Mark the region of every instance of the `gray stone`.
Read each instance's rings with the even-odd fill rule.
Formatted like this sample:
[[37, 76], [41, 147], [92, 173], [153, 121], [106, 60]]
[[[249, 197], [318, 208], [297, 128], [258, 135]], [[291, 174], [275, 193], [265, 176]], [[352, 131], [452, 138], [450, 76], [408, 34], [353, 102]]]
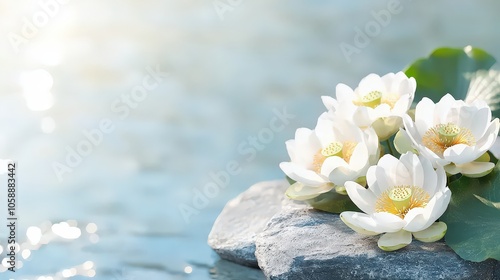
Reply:
[[377, 247], [378, 237], [360, 235], [354, 232], [344, 224], [337, 215], [307, 209], [294, 208], [296, 209], [285, 209], [272, 218], [256, 240], [256, 255], [260, 267], [268, 279], [284, 279], [288, 280], [301, 279], [500, 279], [500, 266], [498, 261], [491, 260], [480, 263], [464, 261], [442, 242], [422, 243], [415, 240], [408, 246], [395, 252], [384, 252]]
[[216, 220], [210, 233], [208, 239], [208, 244], [219, 254], [221, 258], [245, 265], [254, 267], [258, 267], [255, 255], [255, 238], [264, 228], [273, 215], [281, 210], [283, 204], [284, 209], [293, 209], [297, 207], [303, 207], [287, 199], [284, 194], [289, 185], [286, 180], [277, 180], [258, 183], [254, 185], [234, 199], [228, 202]]

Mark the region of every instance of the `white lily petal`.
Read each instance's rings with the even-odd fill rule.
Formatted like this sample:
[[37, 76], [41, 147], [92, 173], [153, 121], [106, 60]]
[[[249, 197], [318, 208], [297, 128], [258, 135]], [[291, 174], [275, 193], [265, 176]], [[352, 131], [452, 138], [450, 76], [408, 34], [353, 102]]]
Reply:
[[478, 109], [474, 107], [462, 107], [460, 111], [460, 115], [459, 120], [457, 124], [461, 127], [465, 127], [469, 128], [475, 139], [481, 138], [486, 132], [487, 127], [490, 123], [491, 115], [491, 111], [489, 107], [486, 107]]
[[313, 155], [321, 148], [321, 144], [318, 139], [314, 131], [307, 128], [300, 128], [296, 130], [295, 137], [295, 148], [294, 153], [297, 158], [297, 161], [303, 162], [303, 165], [306, 166], [312, 163]]
[[420, 154], [422, 154], [422, 155], [430, 160], [435, 168], [436, 168], [439, 166], [444, 166], [450, 163], [451, 162], [447, 160], [443, 158], [442, 158], [432, 151], [426, 147], [422, 145], [417, 145], [417, 148]]
[[426, 190], [428, 190], [428, 193], [433, 193], [437, 192], [437, 190], [443, 186], [447, 186], [447, 176], [444, 167], [440, 166], [438, 166], [436, 170], [437, 176], [437, 180], [435, 188], [432, 192], [430, 188]]
[[414, 232], [413, 235], [416, 239], [422, 242], [434, 242], [439, 240], [443, 238], [446, 233], [447, 229], [447, 225], [443, 222], [436, 222], [431, 225], [431, 226], [424, 230], [418, 232]]
[[491, 172], [495, 166], [495, 164], [490, 162], [478, 162], [475, 161], [471, 162], [459, 165], [456, 165], [456, 167], [460, 173], [461, 173], [465, 176], [473, 178], [477, 178], [485, 176]]
[[444, 191], [436, 193], [434, 197], [429, 202], [426, 206], [425, 209], [426, 211], [430, 212], [430, 217], [428, 218], [428, 222], [419, 230], [422, 230], [428, 227], [435, 221], [440, 217], [441, 217], [446, 210], [449, 204], [451, 197], [451, 192], [450, 190], [447, 186]]
[[286, 196], [291, 199], [296, 200], [306, 200], [311, 199], [318, 196], [323, 193], [325, 193], [333, 189], [334, 188], [333, 184], [325, 184], [317, 186], [308, 186], [303, 184], [299, 182], [296, 182], [289, 187], [286, 192]]
[[377, 198], [372, 191], [363, 187], [355, 182], [349, 181], [344, 185], [348, 195], [352, 201], [359, 209], [368, 214], [372, 214], [374, 212], [374, 208]]
[[434, 124], [453, 122], [457, 122], [458, 116], [454, 114], [449, 114], [450, 110], [454, 107], [456, 107], [460, 104], [454, 98], [451, 94], [448, 93], [442, 97], [438, 103], [436, 103], [434, 110]]
[[401, 164], [400, 163], [397, 158], [389, 154], [386, 154], [379, 159], [378, 165], [380, 166], [384, 166], [384, 169], [388, 170], [391, 169], [396, 169], [397, 166]]
[[321, 173], [328, 177], [328, 180], [337, 185], [344, 185], [345, 181], [354, 180], [360, 176], [355, 170], [351, 170], [349, 165], [345, 161], [345, 160], [339, 157], [333, 156], [327, 158], [324, 162], [322, 166]]
[[475, 152], [474, 148], [471, 147], [465, 144], [458, 144], [453, 146], [446, 149], [443, 154], [445, 160], [447, 160], [456, 164], [461, 164], [473, 161], [474, 160], [481, 155], [476, 152]]
[[412, 240], [412, 235], [411, 233], [404, 230], [402, 230], [397, 232], [391, 233], [387, 233], [381, 236], [378, 241], [378, 247], [385, 251], [394, 251], [402, 248], [410, 244]]
[[413, 232], [420, 231], [428, 227], [444, 213], [448, 205], [451, 198], [451, 191], [446, 187], [444, 191], [436, 193], [424, 208], [415, 208], [410, 210], [405, 217], [405, 221], [407, 221], [407, 225], [405, 227], [406, 230]]
[[355, 142], [361, 142], [365, 137], [363, 132], [360, 128], [356, 127], [352, 121], [353, 120], [344, 119], [337, 121], [331, 123], [332, 128], [331, 128], [335, 136], [335, 139], [340, 142], [348, 142], [346, 141]]
[[446, 165], [443, 167], [447, 174], [451, 175], [455, 175], [459, 173], [460, 173], [461, 169], [456, 166], [456, 165], [452, 163], [447, 165]]
[[402, 125], [402, 121], [401, 117], [397, 116], [388, 116], [386, 117], [381, 117], [375, 120], [372, 124], [372, 126], [375, 130], [378, 136], [380, 141], [384, 141], [386, 140], [396, 133]]
[[406, 131], [402, 129], [400, 129], [396, 134], [394, 138], [394, 146], [399, 153], [402, 154], [409, 152], [415, 153], [415, 154], [419, 152], [413, 147], [413, 143], [409, 137]]
[[372, 73], [367, 76], [360, 81], [359, 85], [357, 90], [362, 91], [364, 95], [372, 91], [379, 91], [384, 92], [386, 88], [380, 76]]
[[491, 148], [496, 141], [496, 137], [498, 136], [500, 125], [499, 119], [495, 119], [495, 120], [491, 122], [486, 131], [484, 136], [480, 139], [477, 141], [476, 146], [481, 148], [479, 152], [482, 153]]
[[378, 228], [379, 228], [384, 232], [394, 232], [398, 231], [403, 228], [405, 224], [404, 220], [397, 216], [393, 214], [384, 212], [380, 212], [376, 213], [372, 214], [373, 219], [377, 224]]
[[[388, 73], [381, 77], [381, 79], [384, 84], [385, 89], [389, 92], [397, 92], [399, 89], [399, 85], [401, 78], [402, 77], [398, 75], [397, 79], [396, 76], [396, 74], [392, 73]], [[400, 73], [402, 72], [398, 72], [398, 74]]]
[[404, 219], [406, 223], [405, 227], [403, 229], [410, 232], [413, 232], [422, 230], [427, 223], [428, 220], [430, 216], [430, 210], [432, 209], [418, 208], [414, 208], [410, 210], [409, 210]]
[[[320, 117], [317, 122], [317, 124], [314, 130], [320, 144], [320, 146], [318, 150], [324, 147], [325, 147], [336, 140], [335, 134], [333, 128], [335, 126], [334, 121], [330, 119], [327, 117], [321, 117], [320, 115]], [[322, 116], [326, 116], [324, 114], [329, 114], [325, 112]]]
[[387, 188], [388, 186], [388, 182], [383, 168], [381, 168], [375, 165], [368, 168], [367, 174], [366, 177], [366, 181], [369, 188], [377, 197], [381, 195]]
[[413, 121], [409, 115], [405, 115], [404, 117], [403, 115], [403, 122], [407, 137], [412, 141], [414, 148], [416, 148], [420, 153], [422, 149], [421, 150], [419, 143], [421, 142], [422, 138], [421, 134], [418, 131]]
[[415, 123], [416, 131], [418, 131], [418, 135], [422, 136], [426, 133], [428, 129], [434, 126], [434, 117], [433, 113], [435, 110], [435, 105], [430, 98], [425, 97], [417, 104], [415, 112]]
[[350, 102], [352, 103], [352, 101], [354, 93], [352, 89], [348, 86], [344, 84], [341, 83], [336, 86], [336, 99], [337, 99], [339, 103]]
[[338, 105], [338, 101], [333, 98], [334, 97], [326, 96], [322, 96], [321, 98], [324, 105], [327, 109], [328, 110], [336, 109]]
[[291, 162], [280, 162], [280, 167], [285, 174], [292, 179], [296, 181], [304, 183], [304, 184], [314, 186], [323, 184], [327, 182], [327, 178], [311, 170], [308, 170]]
[[353, 214], [357, 214], [359, 213], [346, 211], [347, 212], [342, 212], [340, 215], [340, 219], [349, 227], [358, 233], [366, 235], [377, 235], [381, 233], [367, 230], [352, 223], [351, 223]]
[[400, 96], [399, 99], [394, 106], [391, 111], [393, 115], [401, 117], [406, 114], [411, 105], [413, 98], [411, 95], [408, 94], [404, 94]]
[[371, 216], [364, 213], [345, 211], [347, 212], [342, 212], [341, 217], [344, 222], [353, 229], [355, 230], [358, 228], [360, 228], [366, 231], [380, 234], [384, 232], [384, 231], [380, 229], [375, 221]]
[[[389, 184], [391, 187], [404, 185], [411, 186], [413, 183], [411, 171], [409, 170], [408, 169], [402, 161], [396, 159], [396, 165], [391, 167], [392, 168], [387, 168], [386, 173], [387, 171], [387, 177], [389, 180]], [[409, 157], [413, 156], [417, 157], [416, 155], [411, 153], [406, 154], [401, 157], [406, 156], [404, 157], [409, 156]]]
[[379, 158], [379, 140], [377, 135], [374, 129], [370, 128], [368, 128], [363, 131], [364, 132], [366, 141], [365, 142], [368, 150], [368, 154], [374, 158], [370, 160], [372, 160], [376, 162]]
[[361, 171], [366, 168], [369, 162], [369, 156], [367, 147], [362, 143], [359, 143], [355, 148], [351, 156], [349, 163], [349, 168], [356, 171]]
[[362, 107], [357, 107], [354, 111], [352, 116], [353, 120], [358, 127], [362, 127], [362, 128], [371, 126], [375, 119], [377, 119], [372, 115], [374, 115], [372, 111], [374, 110], [373, 108], [361, 106]]
[[412, 153], [406, 153], [402, 155], [401, 154], [400, 161], [405, 167], [408, 172], [409, 178], [411, 178], [411, 182], [409, 185], [413, 186], [420, 187], [422, 188], [424, 184], [424, 170], [422, 165], [421, 160], [418, 156]]
[[435, 171], [431, 162], [426, 158], [422, 156], [419, 157], [422, 167], [423, 173], [422, 178], [423, 176], [423, 185], [421, 186], [428, 194], [433, 195], [436, 191], [437, 186], [446, 186], [446, 176], [445, 172], [440, 165]]

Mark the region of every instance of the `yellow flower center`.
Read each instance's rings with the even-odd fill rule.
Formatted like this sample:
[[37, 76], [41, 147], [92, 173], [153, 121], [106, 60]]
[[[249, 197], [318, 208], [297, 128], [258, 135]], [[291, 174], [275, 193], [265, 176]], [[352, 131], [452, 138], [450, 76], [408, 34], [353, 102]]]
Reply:
[[472, 133], [469, 129], [463, 127], [459, 127], [451, 122], [447, 124], [439, 124], [434, 127], [429, 129], [424, 135], [422, 139], [422, 144], [434, 152], [438, 155], [442, 156], [445, 150], [448, 148], [458, 144], [464, 144], [469, 146], [473, 146], [476, 142], [475, 138]]
[[358, 143], [352, 142], [332, 142], [324, 148], [319, 150], [314, 156], [313, 163], [313, 170], [318, 173], [320, 173], [323, 162], [329, 157], [336, 156], [343, 158], [348, 164], [351, 157], [357, 144]]
[[325, 157], [336, 156], [341, 156], [343, 148], [343, 144], [339, 142], [334, 142], [332, 143], [331, 143], [326, 147], [321, 150], [321, 154]]
[[363, 96], [360, 100], [356, 100], [352, 102], [358, 106], [364, 106], [372, 108], [376, 108], [378, 106], [382, 104], [386, 104], [390, 106], [391, 110], [394, 107], [395, 103], [399, 100], [399, 96], [395, 94], [382, 94], [382, 92], [378, 91], [372, 91]]
[[425, 207], [430, 199], [429, 195], [423, 188], [414, 186], [396, 186], [385, 191], [381, 195], [377, 200], [375, 206], [375, 212], [385, 212], [393, 214], [398, 216], [403, 219], [410, 209], [421, 207]]
[[373, 91], [365, 95], [361, 98], [361, 104], [364, 106], [374, 108], [381, 104], [382, 97], [382, 93], [379, 91]]

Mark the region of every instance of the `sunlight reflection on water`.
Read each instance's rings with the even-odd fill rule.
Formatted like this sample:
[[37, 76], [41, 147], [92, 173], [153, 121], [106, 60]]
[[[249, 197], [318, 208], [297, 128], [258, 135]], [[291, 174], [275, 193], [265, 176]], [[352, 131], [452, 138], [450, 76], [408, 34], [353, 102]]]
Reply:
[[23, 95], [26, 101], [27, 106], [30, 110], [37, 111], [44, 111], [49, 109], [53, 106], [54, 102], [54, 98], [51, 91], [53, 84], [53, 78], [51, 74], [47, 71], [43, 69], [38, 69], [38, 70], [23, 72], [20, 76], [19, 80], [22, 88], [23, 88]]
[[[17, 244], [15, 251], [18, 255], [20, 254], [23, 260], [17, 260], [15, 267], [22, 270], [23, 265], [31, 261], [30, 257], [43, 247], [50, 246], [51, 243], [64, 242], [81, 238], [91, 240], [92, 236], [96, 236], [97, 227], [93, 222], [86, 225], [86, 234], [82, 235], [82, 230], [77, 226], [77, 222], [73, 220], [69, 220], [53, 224], [49, 221], [44, 222], [40, 227], [34, 226], [30, 226], [26, 231], [26, 235], [27, 241]], [[89, 260], [79, 265], [63, 269], [56, 273], [51, 275], [33, 276], [37, 279], [53, 279], [53, 280], [70, 278], [78, 276], [94, 277], [96, 274], [94, 262]], [[0, 265], [0, 272], [6, 272], [11, 265], [8, 262], [10, 258], [4, 257]]]

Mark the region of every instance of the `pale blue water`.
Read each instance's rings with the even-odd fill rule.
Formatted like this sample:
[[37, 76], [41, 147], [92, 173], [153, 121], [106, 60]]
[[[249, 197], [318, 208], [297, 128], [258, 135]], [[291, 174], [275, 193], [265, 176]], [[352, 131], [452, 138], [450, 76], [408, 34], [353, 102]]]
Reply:
[[[288, 159], [283, 141], [293, 137], [295, 129], [302, 126], [312, 127], [323, 108], [319, 96], [333, 93], [337, 83], [343, 82], [353, 86], [369, 72], [383, 74], [400, 70], [413, 60], [440, 46], [479, 46], [500, 58], [500, 41], [497, 34], [499, 3], [494, 1], [458, 3], [454, 1], [394, 1], [397, 12], [375, 26], [371, 23], [389, 4], [385, 1], [178, 1], [157, 0], [137, 1], [70, 1], [50, 7], [46, 25], [42, 26], [45, 10], [35, 1], [0, 1], [0, 75], [0, 157], [18, 160], [18, 214], [19, 220], [18, 239], [24, 251], [17, 254], [23, 265], [16, 273], [2, 272], [1, 279], [98, 279], [264, 279], [260, 272], [220, 260], [205, 243], [211, 225], [226, 202], [255, 182], [283, 177], [278, 162]], [[224, 170], [229, 162], [238, 162], [239, 174], [230, 177], [228, 186], [193, 205], [192, 197], [213, 181], [209, 173]], [[147, 67], [158, 68], [170, 76], [146, 81], [151, 90], [131, 100], [127, 98], [149, 73]], [[296, 117], [281, 130], [269, 134], [270, 121], [284, 108]], [[113, 130], [94, 139], [96, 144], [85, 146], [86, 137], [82, 131], [95, 131], [103, 120]], [[46, 245], [30, 245], [26, 236], [29, 226], [41, 228]], [[54, 235], [50, 225], [66, 221], [62, 235], [81, 230], [74, 240]], [[356, 28], [371, 30], [367, 44], [355, 46]], [[40, 26], [19, 41], [27, 21], [33, 23], [33, 15]], [[346, 58], [339, 46], [344, 43], [353, 45], [358, 50]], [[61, 182], [53, 168], [54, 162], [67, 165]], [[199, 207], [186, 221], [178, 207]], [[78, 148], [85, 152], [80, 161], [65, 157]], [[213, 4], [233, 3], [220, 17]], [[0, 221], [6, 221], [6, 206], [0, 201]], [[253, 146], [251, 138], [260, 136], [265, 140]], [[7, 232], [0, 230], [1, 244], [5, 245]], [[19, 43], [17, 54], [10, 40]], [[32, 229], [30, 235], [34, 242], [37, 236]]]

